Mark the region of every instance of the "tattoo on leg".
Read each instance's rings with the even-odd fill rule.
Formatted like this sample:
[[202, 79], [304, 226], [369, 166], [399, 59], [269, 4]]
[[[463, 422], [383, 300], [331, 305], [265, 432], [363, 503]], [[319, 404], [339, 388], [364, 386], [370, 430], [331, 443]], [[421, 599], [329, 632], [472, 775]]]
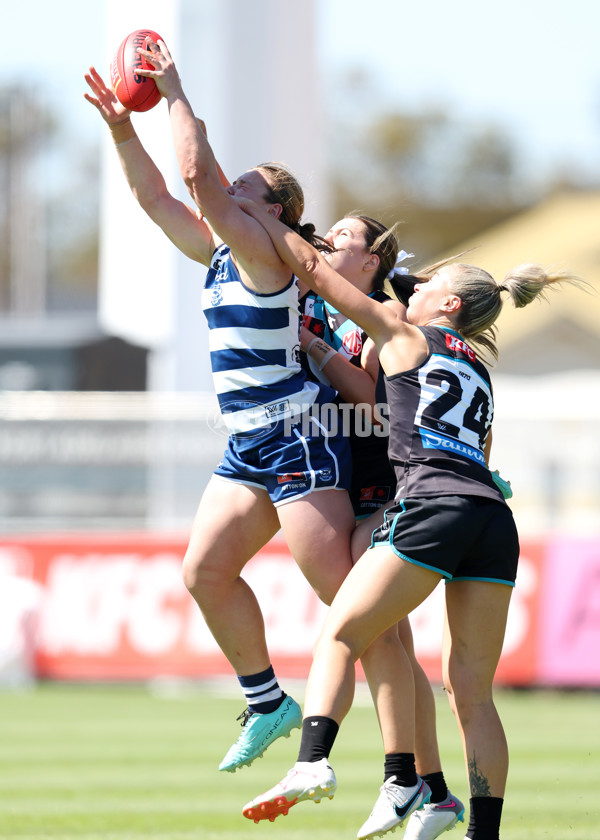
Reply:
[[468, 759], [469, 784], [470, 788], [470, 795], [473, 797], [486, 797], [491, 795], [488, 781], [486, 777], [482, 774], [477, 765], [475, 754], [473, 754], [473, 757]]

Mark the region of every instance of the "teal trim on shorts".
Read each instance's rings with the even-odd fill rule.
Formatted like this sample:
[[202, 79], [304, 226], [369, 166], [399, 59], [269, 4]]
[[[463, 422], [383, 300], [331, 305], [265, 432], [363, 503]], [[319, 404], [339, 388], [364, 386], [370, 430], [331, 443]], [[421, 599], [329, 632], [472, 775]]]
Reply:
[[438, 568], [415, 560], [400, 552], [392, 545], [390, 540], [390, 548], [400, 558], [412, 564], [432, 571], [447, 579], [447, 582], [451, 582], [452, 578], [451, 574]]
[[[402, 514], [398, 512], [395, 516], [390, 529], [390, 535], [388, 540], [389, 546], [394, 553], [403, 560], [412, 564], [432, 571], [440, 575], [444, 578], [453, 579], [450, 573], [433, 566], [418, 561], [400, 552], [394, 545], [394, 537], [396, 525], [398, 520]], [[404, 500], [402, 500], [398, 503], [402, 505], [403, 510], [405, 511]]]
[[466, 581], [489, 582], [496, 583], [505, 585], [515, 587], [515, 582], [503, 579], [487, 578], [483, 578], [472, 576], [453, 576], [449, 582], [456, 581]]
[[[393, 528], [395, 524], [397, 517], [401, 514], [396, 514], [393, 524], [390, 528], [390, 535], [388, 538], [388, 542], [391, 548], [397, 553], [392, 544], [392, 540]], [[371, 537], [371, 543], [369, 548], [373, 548], [378, 547], [383, 544], [380, 543], [376, 546], [374, 545], [373, 536], [375, 532], [381, 526], [377, 526], [373, 531]], [[402, 506], [403, 510], [405, 510], [404, 499], [398, 501], [398, 504]], [[384, 510], [384, 523], [386, 518], [386, 513]]]

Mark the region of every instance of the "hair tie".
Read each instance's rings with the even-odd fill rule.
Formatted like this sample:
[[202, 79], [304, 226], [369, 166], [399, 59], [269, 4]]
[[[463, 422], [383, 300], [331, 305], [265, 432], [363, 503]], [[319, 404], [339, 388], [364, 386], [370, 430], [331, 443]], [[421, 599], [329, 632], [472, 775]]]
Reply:
[[397, 257], [394, 267], [387, 273], [386, 279], [392, 280], [396, 274], [408, 274], [409, 272], [408, 267], [402, 266], [400, 265], [405, 259], [410, 258], [414, 258], [414, 253], [408, 253], [404, 250], [400, 250]]

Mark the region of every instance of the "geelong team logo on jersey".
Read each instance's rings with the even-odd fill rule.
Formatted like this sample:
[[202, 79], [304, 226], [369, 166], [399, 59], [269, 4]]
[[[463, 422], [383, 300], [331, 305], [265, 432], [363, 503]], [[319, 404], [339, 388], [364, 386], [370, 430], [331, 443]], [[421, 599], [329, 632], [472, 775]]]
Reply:
[[357, 329], [345, 334], [342, 341], [342, 345], [348, 354], [352, 356], [358, 355], [361, 351], [363, 345], [361, 331]]
[[218, 306], [223, 300], [223, 293], [220, 285], [217, 281], [212, 289], [211, 297], [210, 301], [212, 306]]

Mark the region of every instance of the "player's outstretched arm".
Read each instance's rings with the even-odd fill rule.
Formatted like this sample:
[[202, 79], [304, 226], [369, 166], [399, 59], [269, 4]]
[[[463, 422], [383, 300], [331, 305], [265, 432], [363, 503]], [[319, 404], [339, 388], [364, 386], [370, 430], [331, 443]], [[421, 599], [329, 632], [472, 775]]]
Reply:
[[397, 331], [400, 320], [394, 310], [372, 299], [357, 289], [331, 267], [323, 255], [301, 237], [253, 202], [246, 199], [235, 198], [238, 205], [261, 224], [267, 232], [280, 258], [287, 264], [300, 280], [362, 328], [372, 338], [376, 345], [381, 346]]
[[[229, 187], [231, 183], [225, 174], [218, 161], [215, 159], [216, 166], [221, 184], [226, 188]], [[205, 121], [197, 117], [197, 122], [205, 136], [208, 137]]]
[[138, 51], [154, 68], [141, 68], [138, 73], [154, 79], [162, 95], [166, 98], [169, 109], [175, 151], [181, 175], [195, 203], [219, 239], [227, 243], [240, 261], [250, 277], [256, 280], [255, 273], [264, 279], [269, 276], [281, 280], [283, 266], [268, 236], [262, 227], [249, 216], [243, 213], [224, 186], [221, 172], [211, 147], [193, 112], [190, 104], [183, 90], [176, 66], [163, 40], [157, 44], [149, 42], [147, 51], [138, 47]]
[[95, 107], [109, 127], [122, 168], [131, 191], [142, 208], [180, 250], [190, 258], [208, 265], [213, 249], [211, 229], [198, 216], [194, 210], [171, 195], [162, 174], [143, 146], [130, 119], [131, 113], [121, 104], [111, 87], [107, 85], [94, 67], [84, 77], [91, 91], [84, 94], [85, 99]]

